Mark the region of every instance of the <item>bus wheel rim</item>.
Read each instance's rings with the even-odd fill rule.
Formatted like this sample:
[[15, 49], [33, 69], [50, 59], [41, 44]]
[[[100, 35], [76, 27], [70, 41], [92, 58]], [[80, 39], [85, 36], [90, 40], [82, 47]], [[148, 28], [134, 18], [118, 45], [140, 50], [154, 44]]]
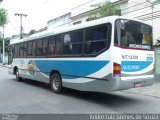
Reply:
[[54, 78], [53, 81], [53, 87], [56, 91], [59, 87], [59, 80], [56, 78]]

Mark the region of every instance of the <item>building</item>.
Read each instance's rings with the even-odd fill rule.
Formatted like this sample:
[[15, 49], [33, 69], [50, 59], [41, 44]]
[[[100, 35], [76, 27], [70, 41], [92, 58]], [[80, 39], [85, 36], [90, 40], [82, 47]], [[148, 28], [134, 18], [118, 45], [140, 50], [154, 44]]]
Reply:
[[[85, 22], [89, 21], [88, 20], [88, 17], [91, 10], [95, 9], [95, 8], [90, 6], [100, 3], [105, 2], [105, 0], [92, 0], [90, 1], [89, 1], [72, 9], [71, 10], [71, 17], [72, 25], [79, 24]], [[121, 9], [125, 7], [127, 5], [128, 1], [129, 0], [115, 0], [117, 1], [113, 2], [113, 4], [117, 4], [121, 6], [120, 7]]]
[[48, 21], [47, 24], [47, 29], [51, 29], [55, 28], [59, 27], [57, 28], [62, 27], [66, 27], [72, 25], [70, 24], [71, 20], [70, 22], [71, 13], [69, 13], [71, 12], [67, 13], [63, 15]]

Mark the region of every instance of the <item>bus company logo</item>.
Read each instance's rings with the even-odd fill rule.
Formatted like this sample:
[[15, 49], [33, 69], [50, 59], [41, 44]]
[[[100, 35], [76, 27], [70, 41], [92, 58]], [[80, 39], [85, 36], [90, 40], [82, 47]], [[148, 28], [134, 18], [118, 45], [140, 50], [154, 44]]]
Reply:
[[35, 60], [30, 60], [28, 63], [28, 67], [27, 68], [30, 75], [34, 75], [36, 71], [36, 65], [34, 61]]

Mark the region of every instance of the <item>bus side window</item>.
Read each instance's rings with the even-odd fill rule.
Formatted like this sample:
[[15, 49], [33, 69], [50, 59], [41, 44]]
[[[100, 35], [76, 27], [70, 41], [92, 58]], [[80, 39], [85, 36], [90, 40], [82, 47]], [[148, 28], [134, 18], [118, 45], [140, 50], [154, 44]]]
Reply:
[[42, 47], [43, 56], [46, 56], [47, 54], [47, 50], [48, 42], [48, 38], [44, 38], [43, 41], [43, 49]]
[[28, 45], [26, 41], [24, 44], [23, 52], [23, 56], [26, 57], [27, 55]]
[[27, 56], [30, 57], [32, 56], [32, 41], [31, 41], [29, 42], [28, 43], [28, 49]]
[[20, 57], [23, 57], [24, 56], [23, 52], [24, 53], [23, 51], [24, 47], [24, 43], [21, 43], [20, 46]]
[[75, 31], [77, 32], [73, 32], [71, 35], [72, 48], [71, 53], [73, 55], [81, 55], [82, 54], [82, 50], [83, 36], [83, 31]]
[[43, 46], [42, 42], [42, 38], [41, 40], [37, 40], [37, 45], [36, 52], [37, 56], [42, 56], [43, 55], [42, 46], [43, 48], [42, 44]]
[[72, 45], [70, 44], [71, 42], [71, 35], [69, 34], [65, 34], [64, 37], [63, 51], [63, 54], [66, 55], [70, 55], [71, 53]]
[[56, 36], [55, 39], [56, 43], [55, 52], [56, 55], [62, 55], [62, 36]]
[[63, 51], [64, 55], [73, 55], [71, 56], [78, 55], [82, 55], [82, 50], [83, 36], [83, 31], [79, 30], [78, 31], [74, 31], [64, 35], [64, 40]]
[[108, 40], [107, 42], [108, 38], [107, 40], [108, 36], [107, 37], [108, 30], [108, 26], [106, 25], [101, 26], [103, 25], [99, 26], [98, 26], [94, 28], [88, 28], [85, 33], [85, 54], [93, 55], [98, 53], [99, 52], [103, 50], [107, 47], [107, 44]]
[[50, 38], [49, 36], [48, 43], [48, 55], [51, 56], [55, 55], [55, 40], [53, 36], [51, 36]]
[[32, 55], [33, 57], [36, 56], [36, 40], [34, 40], [32, 44]]

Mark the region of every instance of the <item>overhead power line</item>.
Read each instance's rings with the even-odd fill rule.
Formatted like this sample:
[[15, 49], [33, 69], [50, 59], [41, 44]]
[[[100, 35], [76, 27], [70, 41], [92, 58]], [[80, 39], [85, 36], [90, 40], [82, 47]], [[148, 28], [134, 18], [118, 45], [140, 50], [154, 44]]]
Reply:
[[14, 30], [18, 33], [20, 32], [16, 29], [16, 28], [11, 22], [10, 20], [9, 22], [10, 24]]

